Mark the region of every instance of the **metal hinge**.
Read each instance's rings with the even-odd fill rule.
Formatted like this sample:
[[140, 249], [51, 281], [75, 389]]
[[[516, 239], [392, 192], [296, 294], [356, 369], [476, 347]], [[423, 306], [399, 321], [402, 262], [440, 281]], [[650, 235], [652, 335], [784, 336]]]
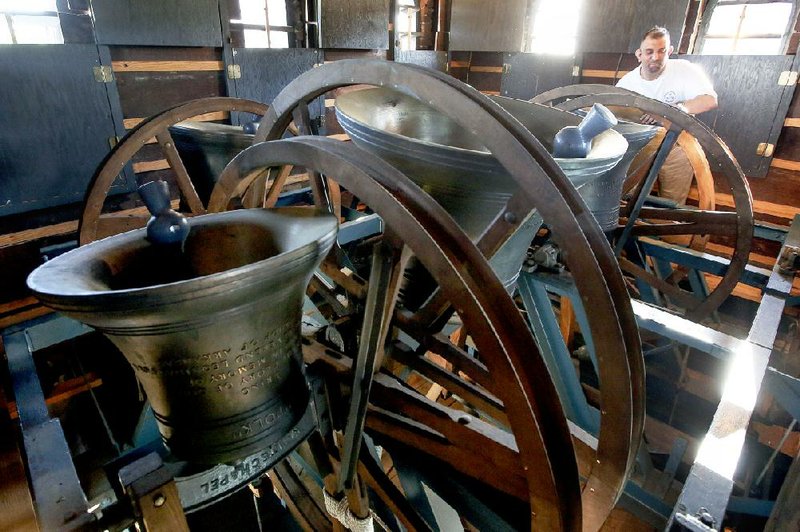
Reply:
[[773, 154], [775, 146], [769, 143], [759, 143], [756, 150], [756, 155], [764, 157], [771, 157]]
[[580, 75], [580, 67], [576, 65], [574, 65], [572, 71], [572, 76], [575, 77], [579, 77]]
[[112, 68], [113, 67], [109, 66], [102, 65], [93, 67], [94, 78], [98, 82], [105, 83], [109, 83], [114, 81], [114, 77]]
[[227, 72], [228, 78], [233, 80], [241, 78], [241, 68], [239, 64], [227, 65]]
[[791, 86], [796, 84], [798, 79], [798, 72], [792, 71], [783, 71], [780, 75], [778, 81], [778, 86]]
[[504, 63], [502, 67], [502, 72], [503, 74], [507, 74], [509, 73], [511, 69], [511, 65], [508, 63]]

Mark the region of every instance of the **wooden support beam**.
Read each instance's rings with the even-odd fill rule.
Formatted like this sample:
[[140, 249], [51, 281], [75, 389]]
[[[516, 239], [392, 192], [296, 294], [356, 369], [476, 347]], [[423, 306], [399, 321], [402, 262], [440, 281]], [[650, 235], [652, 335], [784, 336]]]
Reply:
[[[224, 111], [219, 112], [215, 112], [198, 115], [189, 119], [192, 121], [210, 121], [225, 120], [229, 118], [229, 113]], [[125, 129], [132, 129], [145, 119], [144, 117], [135, 117], [131, 118], [125, 118], [123, 122]]]
[[[59, 404], [79, 394], [102, 385], [102, 380], [95, 373], [90, 373], [82, 377], [78, 377], [70, 379], [56, 385], [53, 389], [49, 397], [45, 398], [45, 402], [48, 406]], [[18, 414], [17, 405], [15, 401], [11, 401], [4, 405], [7, 410], [11, 419], [18, 419]]]
[[133, 61], [126, 60], [124, 61], [112, 61], [112, 68], [114, 72], [172, 72], [195, 71], [222, 71], [225, 67], [223, 61]]

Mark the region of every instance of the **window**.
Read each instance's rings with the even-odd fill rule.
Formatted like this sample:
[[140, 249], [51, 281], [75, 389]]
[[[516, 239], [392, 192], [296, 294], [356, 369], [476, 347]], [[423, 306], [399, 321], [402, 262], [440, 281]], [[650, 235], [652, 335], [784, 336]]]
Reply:
[[533, 16], [533, 25], [531, 30], [530, 51], [536, 53], [543, 53], [565, 55], [572, 55], [575, 51], [578, 27], [578, 18], [582, 0], [537, 0], [534, 5]]
[[395, 22], [396, 26], [396, 47], [401, 50], [416, 50], [416, 38], [419, 34], [417, 31], [417, 14], [419, 10], [418, 0], [398, 0]]
[[288, 26], [286, 4], [285, 0], [239, 0], [240, 14], [240, 19], [231, 20], [231, 25], [243, 30], [245, 48], [289, 48], [289, 35], [294, 33], [294, 29]]
[[55, 0], [0, 0], [0, 44], [64, 44]]
[[751, 2], [740, 0], [719, 0], [710, 6], [710, 12], [699, 52], [706, 55], [778, 55], [784, 53], [784, 38], [790, 25], [795, 4], [791, 1], [759, 2]]

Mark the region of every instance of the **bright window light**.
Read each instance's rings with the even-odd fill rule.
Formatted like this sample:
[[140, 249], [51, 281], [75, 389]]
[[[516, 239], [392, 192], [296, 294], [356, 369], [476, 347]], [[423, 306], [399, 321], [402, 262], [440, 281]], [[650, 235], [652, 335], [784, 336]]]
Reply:
[[711, 16], [702, 44], [701, 54], [734, 55], [778, 55], [784, 52], [781, 48], [784, 34], [787, 29], [793, 6], [792, 2], [778, 2], [755, 4], [734, 1], [716, 5]]
[[529, 50], [535, 53], [543, 53], [565, 55], [574, 54], [577, 39], [578, 19], [582, 0], [538, 0], [533, 18], [532, 37]]
[[270, 43], [272, 48], [289, 48], [289, 33], [282, 31], [270, 31]]
[[10, 25], [10, 20], [5, 17], [0, 17], [0, 44], [11, 44], [13, 43]]
[[244, 32], [245, 48], [269, 48], [269, 41], [267, 37], [267, 32], [264, 30], [259, 30], [245, 29]]
[[417, 26], [417, 14], [419, 10], [414, 0], [400, 0], [397, 5], [396, 21], [396, 39], [398, 48], [402, 50], [416, 50], [416, 38], [415, 34]]
[[264, 25], [266, 24], [266, 3], [262, 0], [239, 0], [239, 2], [241, 17], [239, 21], [245, 24]]
[[289, 33], [285, 31], [269, 30], [270, 27], [288, 27], [288, 21], [285, 0], [239, 0], [241, 18], [232, 20], [231, 23], [244, 25], [243, 31], [245, 48], [289, 48]]
[[272, 26], [287, 26], [287, 21], [286, 4], [285, 0], [267, 0], [267, 4], [269, 20], [269, 24]]
[[55, 0], [0, 0], [0, 12], [14, 12], [19, 13], [23, 12], [33, 14], [45, 12], [53, 12], [57, 11], [56, 2]]

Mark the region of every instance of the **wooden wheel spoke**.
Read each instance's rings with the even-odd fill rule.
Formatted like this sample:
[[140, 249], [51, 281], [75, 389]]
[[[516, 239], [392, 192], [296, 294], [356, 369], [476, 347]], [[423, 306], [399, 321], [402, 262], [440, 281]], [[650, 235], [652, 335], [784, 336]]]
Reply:
[[703, 301], [694, 297], [689, 293], [649, 272], [625, 258], [620, 258], [620, 265], [622, 270], [638, 277], [667, 296], [672, 299], [674, 303], [682, 307], [690, 310], [695, 308]]
[[270, 186], [265, 196], [264, 205], [265, 208], [271, 208], [275, 206], [277, 202], [282, 189], [293, 168], [293, 165], [283, 165], [280, 169], [277, 175]]
[[505, 425], [508, 424], [504, 408], [501, 400], [472, 383], [467, 381], [456, 374], [434, 363], [425, 357], [412, 352], [400, 345], [395, 345], [390, 351], [392, 358], [416, 371], [446, 389], [458, 395], [467, 402]]
[[217, 97], [195, 100], [172, 107], [141, 122], [133, 129], [129, 131], [121, 141], [115, 145], [97, 169], [89, 186], [79, 224], [79, 240], [82, 245], [94, 240], [100, 236], [98, 230], [101, 223], [105, 224], [105, 231], [113, 231], [113, 227], [127, 228], [118, 221], [101, 222], [104, 204], [113, 183], [125, 166], [151, 138], [156, 137], [167, 160], [175, 172], [180, 190], [192, 215], [206, 212], [193, 186], [168, 130], [170, 126], [200, 115], [222, 112], [241, 111], [263, 116], [267, 111], [267, 106], [257, 102], [237, 98]]
[[197, 193], [189, 175], [175, 145], [174, 140], [168, 130], [164, 129], [156, 134], [156, 138], [170, 166], [175, 173], [178, 186], [184, 198], [192, 213], [196, 215], [205, 213], [206, 211]]

